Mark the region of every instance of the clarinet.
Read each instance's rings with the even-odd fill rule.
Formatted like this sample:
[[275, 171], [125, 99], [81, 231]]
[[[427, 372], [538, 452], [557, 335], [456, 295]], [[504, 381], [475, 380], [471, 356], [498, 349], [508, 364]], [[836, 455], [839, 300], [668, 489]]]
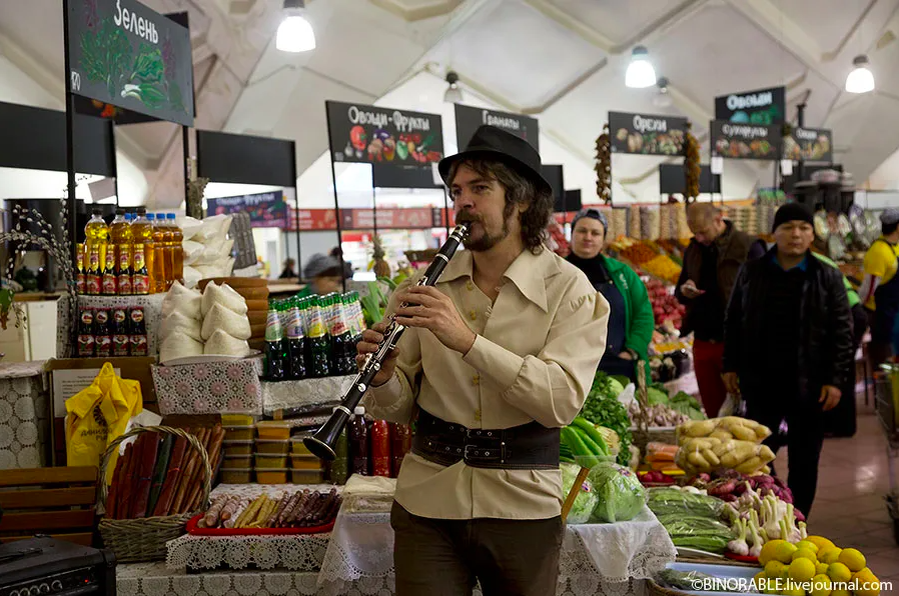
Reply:
[[[341, 399], [340, 405], [336, 407], [328, 420], [312, 435], [304, 439], [304, 444], [310, 452], [321, 459], [332, 460], [336, 457], [335, 447], [337, 439], [343, 430], [358, 403], [359, 403], [390, 352], [395, 348], [406, 327], [395, 322], [395, 316], [391, 314], [387, 327], [383, 333], [384, 337], [376, 352], [369, 354], [364, 364]], [[470, 222], [463, 222], [456, 226], [427, 269], [424, 275], [416, 285], [421, 286], [433, 286], [470, 230]], [[408, 306], [405, 302], [402, 307]]]

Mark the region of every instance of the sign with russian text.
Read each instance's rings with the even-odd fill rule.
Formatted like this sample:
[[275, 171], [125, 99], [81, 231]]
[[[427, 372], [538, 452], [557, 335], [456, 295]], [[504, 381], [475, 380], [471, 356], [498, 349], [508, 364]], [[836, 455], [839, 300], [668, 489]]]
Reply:
[[715, 120], [729, 121], [733, 123], [771, 125], [784, 122], [786, 106], [786, 91], [784, 86], [779, 87], [729, 94], [715, 98]]
[[687, 126], [687, 118], [644, 114], [609, 112], [609, 125], [611, 152], [651, 155], [683, 155], [685, 151], [685, 142]]
[[725, 158], [740, 159], [771, 160], [778, 159], [781, 142], [781, 125], [740, 124], [723, 121], [712, 121], [710, 125], [712, 148], [712, 155]]
[[71, 92], [104, 104], [108, 104], [187, 126], [193, 126], [192, 54], [189, 30], [171, 19], [152, 10], [135, 0], [67, 0], [70, 74]]
[[455, 126], [459, 151], [463, 151], [479, 127], [483, 125], [490, 125], [506, 131], [525, 140], [539, 152], [539, 125], [537, 119], [522, 115], [455, 104]]
[[249, 213], [251, 227], [270, 227], [283, 228], [287, 223], [287, 206], [281, 191], [273, 191], [264, 193], [211, 199], [207, 199], [207, 212], [208, 216], [241, 212]]

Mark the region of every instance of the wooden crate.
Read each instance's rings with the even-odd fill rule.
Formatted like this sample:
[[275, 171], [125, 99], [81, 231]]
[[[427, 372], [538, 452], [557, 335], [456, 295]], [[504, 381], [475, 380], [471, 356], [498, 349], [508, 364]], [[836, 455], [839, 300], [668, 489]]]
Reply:
[[0, 507], [4, 511], [0, 523], [0, 543], [30, 538], [37, 534], [47, 534], [54, 538], [92, 547], [94, 541], [97, 467], [49, 467], [51, 468], [21, 469], [0, 471]]

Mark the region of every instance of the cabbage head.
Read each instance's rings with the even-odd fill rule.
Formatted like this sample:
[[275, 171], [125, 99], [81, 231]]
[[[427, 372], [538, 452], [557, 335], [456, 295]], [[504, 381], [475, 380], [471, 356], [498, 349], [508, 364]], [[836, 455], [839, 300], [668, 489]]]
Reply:
[[610, 462], [603, 462], [592, 468], [587, 479], [591, 483], [598, 500], [589, 521], [593, 523], [611, 523], [631, 520], [641, 511], [646, 501], [646, 496], [644, 488], [634, 472], [628, 468]]
[[[567, 518], [567, 524], [582, 524], [587, 523], [598, 500], [598, 497], [589, 480], [585, 480], [577, 497], [576, 498]], [[560, 467], [562, 478], [563, 501], [566, 498], [572, 487], [580, 470], [580, 466], [573, 464], [561, 463]]]

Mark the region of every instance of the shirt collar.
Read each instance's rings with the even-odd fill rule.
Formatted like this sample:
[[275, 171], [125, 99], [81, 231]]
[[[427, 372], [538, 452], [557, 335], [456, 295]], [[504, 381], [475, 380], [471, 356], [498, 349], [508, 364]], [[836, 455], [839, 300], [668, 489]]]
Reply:
[[[798, 269], [804, 272], [808, 270], [808, 254], [806, 254], [801, 262], [793, 269]], [[782, 270], [787, 271], [781, 264], [777, 258], [776, 253], [773, 260], [773, 262]]]
[[[537, 256], [527, 249], [523, 250], [504, 273], [503, 277], [513, 283], [522, 295], [546, 312], [548, 312], [545, 284], [545, 279], [559, 272], [560, 268], [553, 253], [545, 247]], [[450, 261], [440, 278], [441, 283], [461, 278], [467, 278], [473, 280], [473, 258], [471, 250], [464, 250], [457, 253]]]

